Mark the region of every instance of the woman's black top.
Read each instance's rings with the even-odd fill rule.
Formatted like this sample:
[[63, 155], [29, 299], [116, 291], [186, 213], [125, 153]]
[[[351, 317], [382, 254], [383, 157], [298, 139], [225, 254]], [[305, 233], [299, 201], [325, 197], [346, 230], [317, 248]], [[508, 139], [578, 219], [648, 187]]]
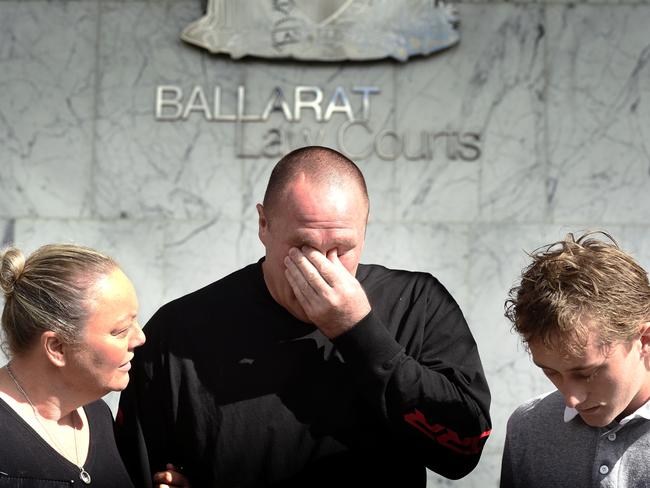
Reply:
[[98, 400], [84, 407], [90, 430], [90, 446], [84, 468], [91, 476], [91, 483], [87, 485], [79, 479], [80, 469], [60, 454], [52, 447], [0, 397], [0, 488], [8, 487], [17, 488], [63, 488], [88, 486], [94, 488], [133, 488], [115, 445], [110, 409], [103, 400]]

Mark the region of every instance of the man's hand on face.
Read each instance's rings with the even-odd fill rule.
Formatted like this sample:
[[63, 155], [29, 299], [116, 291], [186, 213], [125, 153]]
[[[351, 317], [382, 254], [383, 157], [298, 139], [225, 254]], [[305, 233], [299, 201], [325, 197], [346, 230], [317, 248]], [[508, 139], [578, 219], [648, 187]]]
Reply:
[[339, 259], [336, 249], [328, 251], [327, 256], [317, 250], [304, 245], [301, 249], [291, 248], [285, 260], [286, 269], [285, 274], [298, 301], [311, 321], [320, 329], [322, 333], [331, 339], [341, 334], [355, 325], [369, 313], [371, 309], [368, 299], [360, 284], [343, 265]]

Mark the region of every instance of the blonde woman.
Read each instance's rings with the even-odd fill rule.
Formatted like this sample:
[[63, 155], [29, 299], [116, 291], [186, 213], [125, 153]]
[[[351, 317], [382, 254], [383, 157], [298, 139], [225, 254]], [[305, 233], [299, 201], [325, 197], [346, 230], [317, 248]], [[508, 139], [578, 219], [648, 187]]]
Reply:
[[132, 283], [111, 258], [91, 249], [72, 245], [48, 245], [40, 248], [26, 259], [18, 248], [12, 247], [0, 253], [0, 284], [5, 300], [2, 318], [5, 350], [10, 359], [0, 372], [0, 487], [10, 486], [59, 488], [77, 486], [127, 488], [133, 486], [115, 447], [110, 410], [100, 398], [108, 392], [124, 390], [129, 380], [129, 371], [134, 349], [144, 343], [145, 337], [137, 322], [138, 302]]

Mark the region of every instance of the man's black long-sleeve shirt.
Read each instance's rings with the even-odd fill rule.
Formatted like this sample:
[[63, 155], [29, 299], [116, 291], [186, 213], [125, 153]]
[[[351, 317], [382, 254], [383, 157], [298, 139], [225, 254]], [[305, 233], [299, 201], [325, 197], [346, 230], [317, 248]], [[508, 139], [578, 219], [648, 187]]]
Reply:
[[429, 274], [392, 270], [376, 265], [359, 265], [357, 276], [368, 296], [373, 311], [354, 327], [331, 342], [312, 325], [297, 320], [273, 300], [264, 283], [260, 261], [162, 307], [145, 327], [148, 342], [136, 351], [129, 387], [122, 395], [116, 433], [122, 456], [137, 486], [151, 486], [151, 474], [170, 462], [180, 467], [195, 487], [304, 486], [426, 486], [425, 466], [446, 477], [459, 478], [473, 470], [490, 430], [489, 407], [490, 397], [474, 339], [456, 302], [440, 283]]

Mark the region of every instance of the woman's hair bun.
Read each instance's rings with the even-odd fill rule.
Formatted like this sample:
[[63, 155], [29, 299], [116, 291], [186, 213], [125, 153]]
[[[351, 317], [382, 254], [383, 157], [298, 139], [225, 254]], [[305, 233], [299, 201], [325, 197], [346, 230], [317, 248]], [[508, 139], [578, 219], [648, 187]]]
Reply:
[[24, 270], [25, 262], [25, 258], [22, 252], [17, 247], [9, 247], [0, 251], [0, 287], [6, 297], [10, 296], [13, 292], [16, 284]]

